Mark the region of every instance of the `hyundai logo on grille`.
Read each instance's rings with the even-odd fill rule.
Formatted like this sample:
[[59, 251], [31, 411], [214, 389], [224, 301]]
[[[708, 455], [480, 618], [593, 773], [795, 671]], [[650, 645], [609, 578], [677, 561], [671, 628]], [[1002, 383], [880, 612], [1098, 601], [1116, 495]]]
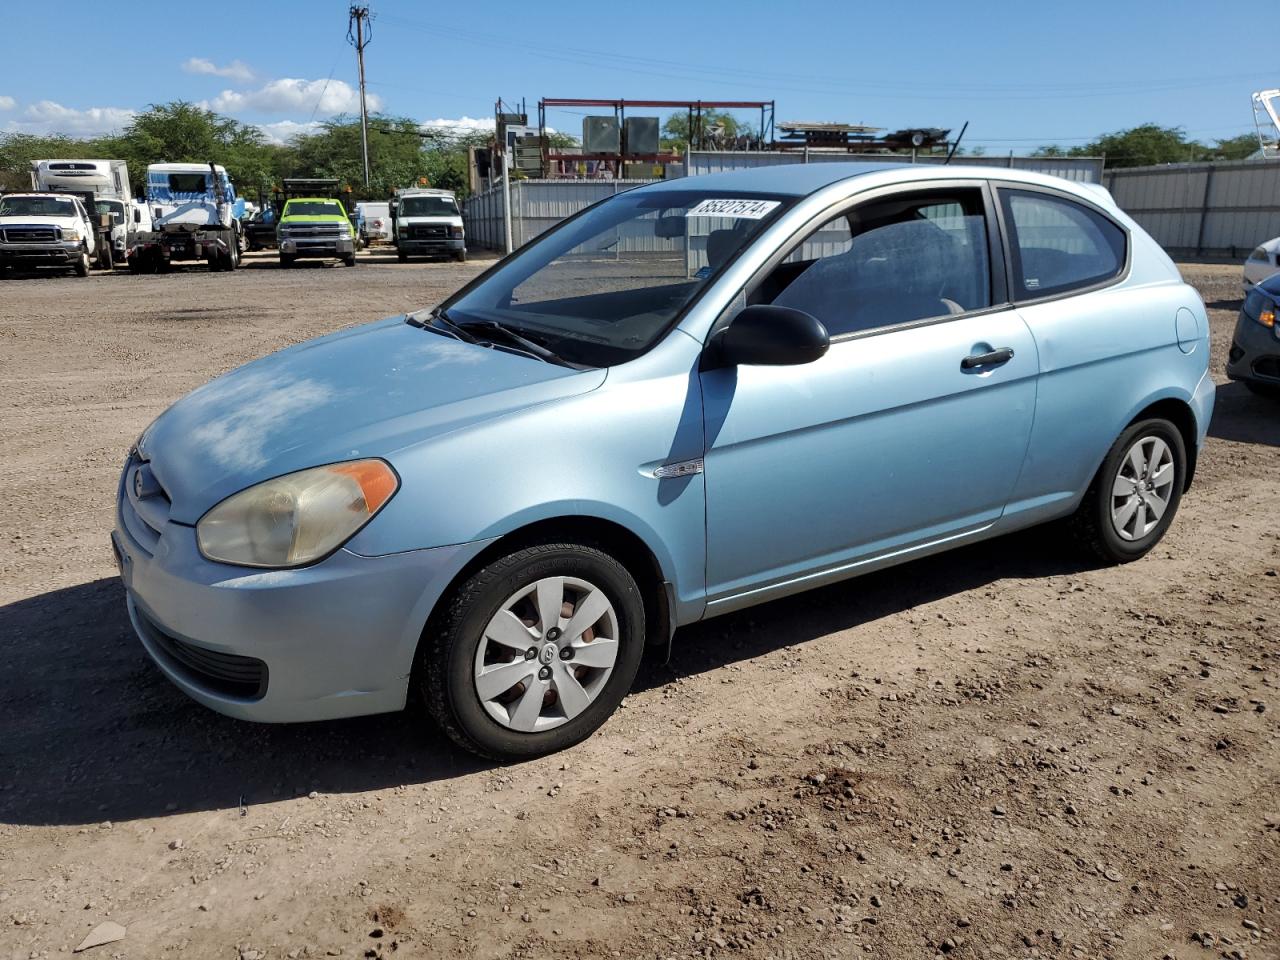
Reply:
[[148, 464], [140, 464], [132, 473], [132, 487], [135, 498], [141, 500], [154, 496], [160, 492], [159, 484]]

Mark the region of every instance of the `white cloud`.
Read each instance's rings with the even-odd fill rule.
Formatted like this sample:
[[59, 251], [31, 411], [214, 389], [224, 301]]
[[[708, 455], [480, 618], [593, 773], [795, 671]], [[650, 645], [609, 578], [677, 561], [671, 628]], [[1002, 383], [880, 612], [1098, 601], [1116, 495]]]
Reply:
[[205, 58], [191, 57], [183, 64], [182, 69], [191, 74], [216, 76], [245, 83], [254, 79], [254, 72], [248, 65], [237, 59], [224, 66], [220, 67], [210, 60]]
[[423, 128], [447, 130], [453, 132], [466, 133], [478, 131], [491, 131], [495, 129], [495, 122], [493, 117], [481, 118], [473, 118], [465, 116], [457, 119], [448, 119], [440, 118], [422, 121], [419, 125]]
[[269, 141], [279, 144], [285, 143], [295, 135], [313, 133], [323, 125], [319, 121], [303, 122], [291, 120], [284, 120], [276, 122], [256, 125], [263, 133]]
[[135, 117], [135, 111], [129, 108], [107, 107], [91, 107], [82, 110], [68, 107], [53, 101], [44, 100], [27, 106], [16, 119], [10, 120], [5, 124], [6, 131], [41, 135], [48, 134], [63, 134], [75, 137], [86, 137], [119, 131]]
[[13, 97], [0, 95], [0, 111], [8, 111], [13, 109], [16, 105], [16, 101]]
[[[219, 113], [234, 113], [242, 111], [255, 111], [268, 114], [313, 113], [329, 116], [342, 113], [356, 113], [359, 109], [359, 97], [356, 88], [341, 80], [310, 80], [291, 78], [272, 80], [258, 89], [243, 92], [225, 90], [212, 100], [203, 102], [201, 106]], [[370, 112], [381, 110], [383, 100], [375, 94], [367, 94], [367, 105]]]

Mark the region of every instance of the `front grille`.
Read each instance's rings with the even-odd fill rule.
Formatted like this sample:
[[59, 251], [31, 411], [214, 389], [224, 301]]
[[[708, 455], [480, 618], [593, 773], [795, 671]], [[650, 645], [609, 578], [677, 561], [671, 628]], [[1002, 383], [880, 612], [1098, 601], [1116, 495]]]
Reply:
[[335, 239], [346, 236], [346, 230], [339, 224], [300, 224], [298, 225], [290, 225], [282, 230], [282, 235], [289, 239]]
[[138, 615], [145, 623], [149, 637], [169, 660], [172, 667], [192, 683], [221, 694], [248, 699], [260, 699], [266, 694], [268, 675], [267, 665], [261, 660], [203, 648], [179, 639], [167, 633], [140, 611]]
[[[135, 454], [130, 456], [122, 474], [119, 501], [120, 517], [122, 524], [136, 543], [149, 553], [153, 555], [171, 510], [171, 500], [150, 471], [150, 465]], [[141, 470], [146, 474], [141, 497], [135, 482], [135, 472]]]
[[2, 231], [4, 243], [40, 243], [57, 242], [59, 238], [59, 229], [51, 226], [24, 226], [20, 227], [7, 227]]
[[447, 225], [413, 225], [411, 228], [411, 238], [427, 240], [430, 239], [448, 239], [449, 229]]
[[1265, 357], [1257, 360], [1253, 365], [1253, 373], [1257, 376], [1272, 379], [1276, 379], [1280, 380], [1280, 358], [1274, 357]]

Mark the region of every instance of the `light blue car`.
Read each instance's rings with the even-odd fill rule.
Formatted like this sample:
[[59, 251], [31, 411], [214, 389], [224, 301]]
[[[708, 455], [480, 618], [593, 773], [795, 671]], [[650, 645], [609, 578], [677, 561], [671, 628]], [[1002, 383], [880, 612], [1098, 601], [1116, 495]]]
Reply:
[[142, 433], [123, 470], [114, 542], [137, 635], [165, 674], [193, 699], [228, 715], [272, 723], [396, 711], [418, 694], [444, 731], [465, 748], [502, 760], [540, 755], [585, 739], [629, 691], [645, 645], [666, 646], [677, 627], [913, 558], [1063, 517], [1104, 562], [1135, 561], [1163, 537], [1193, 474], [1213, 405], [1206, 310], [1163, 251], [1097, 187], [1012, 170], [969, 167], [811, 163], [677, 180], [630, 190], [581, 212], [502, 261], [435, 309], [392, 318], [297, 345], [214, 380], [175, 404]]

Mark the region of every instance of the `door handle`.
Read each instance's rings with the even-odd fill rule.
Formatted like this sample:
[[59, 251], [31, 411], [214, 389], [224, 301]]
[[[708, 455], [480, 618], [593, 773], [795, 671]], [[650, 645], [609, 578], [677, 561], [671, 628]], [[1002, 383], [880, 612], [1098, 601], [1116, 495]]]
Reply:
[[961, 368], [966, 370], [981, 367], [1002, 365], [1014, 357], [1014, 349], [1007, 347], [1003, 347], [986, 353], [969, 355], [961, 361]]

